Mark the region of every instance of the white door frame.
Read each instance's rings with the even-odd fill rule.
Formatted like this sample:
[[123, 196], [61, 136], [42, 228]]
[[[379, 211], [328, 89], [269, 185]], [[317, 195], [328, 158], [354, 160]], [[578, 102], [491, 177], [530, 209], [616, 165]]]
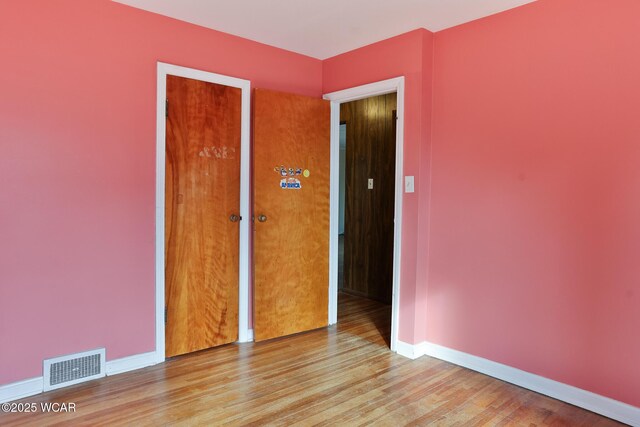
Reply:
[[165, 362], [165, 328], [164, 317], [165, 295], [165, 153], [166, 127], [166, 75], [173, 75], [233, 87], [241, 89], [241, 132], [240, 163], [240, 213], [241, 217], [239, 235], [239, 306], [238, 315], [239, 335], [238, 342], [250, 341], [248, 322], [249, 284], [249, 233], [250, 229], [249, 204], [250, 130], [250, 81], [204, 71], [158, 62], [157, 67], [157, 107], [156, 130], [156, 178], [155, 285], [156, 363]]
[[391, 329], [390, 346], [392, 351], [397, 352], [399, 313], [399, 294], [401, 255], [401, 242], [403, 179], [404, 114], [404, 77], [399, 77], [325, 94], [322, 98], [331, 101], [331, 109], [330, 206], [329, 302], [329, 317], [328, 321], [330, 325], [337, 323], [338, 273], [339, 171], [339, 146], [340, 104], [379, 95], [397, 92], [396, 156], [395, 177], [394, 241], [393, 256], [393, 284]]

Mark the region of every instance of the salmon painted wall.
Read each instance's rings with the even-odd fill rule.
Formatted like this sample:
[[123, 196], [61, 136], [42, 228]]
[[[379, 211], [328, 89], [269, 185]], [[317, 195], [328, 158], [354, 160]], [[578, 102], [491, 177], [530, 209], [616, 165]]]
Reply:
[[426, 340], [537, 374], [640, 407], [640, 171], [640, 30], [640, 2], [633, 0], [606, 2], [596, 0], [540, 0], [525, 6], [435, 34], [432, 199], [428, 302], [425, 314]]
[[402, 261], [401, 270], [399, 340], [409, 343], [416, 343], [416, 332], [424, 329], [423, 317], [426, 294], [426, 283], [417, 283], [418, 256], [417, 251], [420, 239], [425, 239], [428, 222], [419, 218], [428, 218], [427, 212], [429, 196], [429, 180], [430, 130], [432, 42], [433, 33], [420, 29], [373, 44], [323, 61], [323, 92], [327, 93], [400, 76], [405, 76], [405, 134], [403, 168], [404, 175], [415, 176], [416, 193], [403, 195], [402, 244]]
[[42, 359], [104, 346], [109, 360], [154, 350], [154, 237], [156, 61], [162, 61], [251, 80], [253, 86], [314, 96], [321, 96], [322, 66], [320, 61], [139, 10], [105, 0], [56, 0], [0, 2], [0, 149], [0, 371], [0, 385], [42, 375]]

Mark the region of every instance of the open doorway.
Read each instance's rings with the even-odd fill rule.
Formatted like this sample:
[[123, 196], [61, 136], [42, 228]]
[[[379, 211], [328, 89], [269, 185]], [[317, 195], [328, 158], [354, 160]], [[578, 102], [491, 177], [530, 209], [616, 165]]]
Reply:
[[[395, 154], [392, 158], [395, 164], [395, 175], [386, 178], [394, 182], [393, 235], [393, 253], [390, 340], [389, 345], [392, 351], [397, 351], [398, 341], [400, 289], [400, 273], [402, 238], [403, 170], [404, 126], [404, 76], [363, 85], [325, 94], [323, 98], [331, 101], [331, 182], [330, 227], [329, 300], [329, 324], [338, 324], [338, 302], [339, 216], [339, 202], [340, 108], [341, 104], [385, 94], [395, 93], [397, 108], [395, 134]], [[375, 189], [375, 179], [373, 184]]]
[[354, 316], [362, 316], [364, 320], [375, 325], [376, 333], [368, 333], [367, 339], [390, 346], [393, 273], [396, 135], [397, 93], [393, 92], [342, 103], [340, 109], [338, 248], [338, 321], [349, 320]]

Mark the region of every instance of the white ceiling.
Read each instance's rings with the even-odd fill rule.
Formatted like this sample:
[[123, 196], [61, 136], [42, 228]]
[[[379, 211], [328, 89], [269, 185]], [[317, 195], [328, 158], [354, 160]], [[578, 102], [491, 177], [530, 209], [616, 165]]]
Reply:
[[113, 0], [121, 3], [288, 50], [320, 59], [324, 59], [418, 28], [425, 28], [434, 32], [529, 3], [535, 0], [230, 0]]

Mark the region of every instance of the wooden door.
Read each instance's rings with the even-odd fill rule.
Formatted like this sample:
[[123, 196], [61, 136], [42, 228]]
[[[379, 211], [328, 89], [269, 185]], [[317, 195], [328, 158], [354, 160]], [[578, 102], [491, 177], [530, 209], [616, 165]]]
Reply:
[[241, 89], [174, 76], [167, 76], [166, 162], [165, 205], [165, 314], [166, 356], [170, 357], [236, 341], [238, 337], [239, 218], [233, 217], [239, 215], [241, 108]]
[[330, 157], [330, 102], [319, 99], [257, 89], [254, 94], [254, 264], [254, 338], [259, 341], [322, 327], [328, 325], [328, 292]]

